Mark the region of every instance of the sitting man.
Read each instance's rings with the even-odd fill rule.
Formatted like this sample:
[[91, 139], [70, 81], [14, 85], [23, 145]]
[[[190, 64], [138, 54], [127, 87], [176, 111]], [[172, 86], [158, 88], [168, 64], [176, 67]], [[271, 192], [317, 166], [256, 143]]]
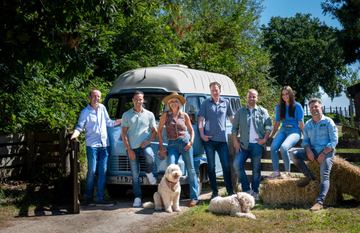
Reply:
[[320, 193], [316, 200], [316, 204], [309, 210], [316, 211], [323, 209], [323, 203], [330, 186], [330, 173], [334, 158], [335, 148], [338, 142], [338, 131], [336, 126], [332, 119], [323, 115], [322, 112], [323, 109], [321, 100], [315, 98], [309, 100], [309, 105], [312, 118], [305, 123], [302, 145], [304, 149], [293, 150], [290, 154], [290, 158], [294, 163], [306, 177], [300, 180], [297, 184], [298, 187], [306, 187], [314, 177], [313, 175], [306, 165], [304, 161], [309, 160], [313, 161], [315, 159], [319, 162], [320, 168], [321, 183], [320, 184]]

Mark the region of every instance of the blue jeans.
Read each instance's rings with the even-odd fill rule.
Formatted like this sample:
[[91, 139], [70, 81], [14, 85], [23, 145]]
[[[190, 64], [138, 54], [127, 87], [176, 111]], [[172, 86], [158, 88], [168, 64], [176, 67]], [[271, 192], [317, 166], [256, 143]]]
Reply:
[[188, 175], [190, 190], [190, 199], [194, 201], [198, 202], [198, 189], [197, 176], [194, 168], [193, 153], [193, 147], [188, 151], [187, 151], [183, 148], [188, 144], [186, 144], [190, 139], [189, 135], [188, 137], [181, 139], [172, 140], [168, 140], [168, 145], [167, 149], [168, 153], [168, 165], [173, 164], [177, 164], [180, 154], [181, 154], [185, 164]]
[[203, 141], [204, 148], [206, 153], [207, 160], [208, 174], [210, 182], [210, 186], [213, 192], [213, 195], [218, 195], [217, 182], [216, 182], [215, 159], [215, 151], [217, 151], [222, 167], [224, 180], [226, 188], [228, 194], [233, 194], [233, 188], [231, 178], [231, 171], [229, 159], [229, 153], [228, 146], [227, 142], [221, 142], [209, 140], [210, 141]]
[[274, 171], [279, 171], [279, 161], [278, 150], [280, 149], [281, 156], [283, 160], [285, 168], [285, 171], [290, 171], [290, 164], [289, 149], [293, 147], [299, 140], [301, 137], [301, 133], [299, 129], [288, 127], [282, 127], [276, 135], [271, 145], [271, 158], [273, 166]]
[[[335, 150], [333, 150], [327, 154], [324, 160], [320, 165], [320, 175], [321, 179], [319, 196], [317, 197], [316, 202], [323, 204], [323, 202], [329, 189], [330, 185], [330, 173], [334, 158]], [[292, 151], [291, 151], [290, 155], [291, 159], [294, 163], [304, 175], [308, 178], [313, 178], [314, 176], [313, 175], [306, 165], [304, 161], [309, 161], [305, 149], [300, 149]], [[314, 150], [311, 151], [315, 154], [314, 155], [315, 159], [317, 159], [322, 151], [319, 152], [319, 153]]]
[[250, 190], [250, 184], [247, 177], [244, 167], [245, 163], [250, 155], [251, 160], [252, 172], [252, 190], [257, 193], [259, 192], [259, 186], [261, 178], [261, 160], [262, 156], [263, 148], [262, 146], [256, 143], [249, 143], [248, 149], [245, 149], [241, 148], [242, 151], [236, 154], [233, 162], [233, 166], [237, 174], [242, 186], [242, 192], [246, 192]]
[[88, 168], [86, 182], [86, 198], [89, 199], [93, 199], [94, 195], [94, 177], [96, 172], [97, 166], [98, 168], [98, 178], [97, 191], [96, 200], [99, 200], [104, 199], [104, 188], [106, 180], [107, 165], [108, 157], [109, 153], [108, 152], [109, 147], [94, 147], [86, 146]]
[[154, 158], [154, 153], [150, 145], [149, 145], [144, 148], [138, 147], [140, 148], [132, 149], [134, 152], [136, 156], [137, 157], [133, 160], [129, 158], [130, 168], [131, 168], [132, 182], [134, 198], [141, 198], [140, 176], [140, 155], [144, 157], [145, 159], [146, 164], [146, 168], [145, 169], [146, 173], [151, 173], [152, 171], [153, 164]]

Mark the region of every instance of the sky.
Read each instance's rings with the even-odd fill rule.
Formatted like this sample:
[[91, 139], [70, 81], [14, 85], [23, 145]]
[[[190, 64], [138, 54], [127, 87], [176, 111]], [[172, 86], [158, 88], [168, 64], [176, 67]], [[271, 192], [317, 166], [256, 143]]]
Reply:
[[[264, 24], [267, 26], [270, 21], [271, 17], [277, 17], [275, 16], [286, 17], [294, 17], [298, 13], [306, 14], [310, 13], [314, 17], [319, 18], [321, 22], [325, 22], [326, 25], [334, 27], [340, 29], [342, 28], [340, 24], [336, 19], [332, 19], [331, 15], [327, 14], [326, 16], [322, 13], [323, 11], [320, 4], [326, 0], [264, 0], [262, 4], [265, 8], [260, 20], [260, 25]], [[341, 97], [334, 98], [333, 101], [324, 93], [322, 97], [323, 106], [327, 108], [331, 106], [334, 107], [349, 107], [349, 101], [343, 93]], [[358, 64], [351, 67], [355, 68]]]

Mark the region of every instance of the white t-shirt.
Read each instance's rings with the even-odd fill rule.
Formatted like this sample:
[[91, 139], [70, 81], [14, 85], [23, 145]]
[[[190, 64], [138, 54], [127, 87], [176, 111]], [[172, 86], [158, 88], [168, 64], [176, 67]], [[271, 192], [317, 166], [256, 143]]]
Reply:
[[258, 142], [254, 139], [259, 139], [259, 135], [256, 132], [254, 126], [252, 114], [253, 113], [253, 109], [251, 109], [249, 108], [251, 114], [250, 123], [250, 128], [249, 143], [256, 143]]

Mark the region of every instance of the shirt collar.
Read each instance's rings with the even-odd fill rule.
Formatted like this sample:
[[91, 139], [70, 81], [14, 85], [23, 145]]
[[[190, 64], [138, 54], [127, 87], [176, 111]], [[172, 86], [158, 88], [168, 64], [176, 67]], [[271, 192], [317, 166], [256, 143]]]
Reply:
[[[219, 104], [221, 102], [223, 102], [223, 100], [220, 96], [219, 100]], [[216, 102], [213, 100], [211, 96], [210, 97], [210, 101], [214, 103]]]
[[[318, 123], [324, 120], [325, 120], [325, 116], [323, 113], [319, 121], [318, 122]], [[311, 118], [312, 123], [315, 125], [315, 121], [314, 123], [313, 118]]]
[[[258, 110], [258, 106], [256, 104], [255, 107], [252, 109]], [[246, 105], [246, 110], [247, 108], [250, 112], [250, 107], [249, 109], [248, 105]]]

